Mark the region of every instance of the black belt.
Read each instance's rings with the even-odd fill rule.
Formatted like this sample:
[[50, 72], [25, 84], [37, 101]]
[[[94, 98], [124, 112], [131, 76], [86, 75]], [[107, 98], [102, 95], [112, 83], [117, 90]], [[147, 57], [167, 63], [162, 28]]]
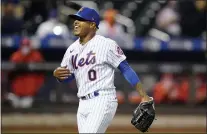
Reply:
[[98, 91], [94, 91], [94, 92], [89, 94], [85, 96], [80, 97], [80, 99], [85, 100], [90, 99], [99, 95], [99, 92]]

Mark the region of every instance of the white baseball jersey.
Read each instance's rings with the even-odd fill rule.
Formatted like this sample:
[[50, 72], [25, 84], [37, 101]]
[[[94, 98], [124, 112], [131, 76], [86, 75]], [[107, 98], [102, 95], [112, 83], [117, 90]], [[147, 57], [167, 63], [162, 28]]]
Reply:
[[70, 45], [65, 53], [65, 54], [61, 63], [61, 66], [66, 66], [67, 64], [67, 68], [73, 73], [74, 73], [78, 89], [78, 92], [77, 97], [84, 96], [97, 90], [109, 89], [114, 90], [115, 90], [114, 81], [114, 74], [115, 70], [122, 61], [126, 59], [126, 57], [121, 49], [116, 43], [116, 42], [108, 38], [99, 35], [95, 35], [93, 38], [84, 45], [81, 45], [78, 38], [73, 44]]

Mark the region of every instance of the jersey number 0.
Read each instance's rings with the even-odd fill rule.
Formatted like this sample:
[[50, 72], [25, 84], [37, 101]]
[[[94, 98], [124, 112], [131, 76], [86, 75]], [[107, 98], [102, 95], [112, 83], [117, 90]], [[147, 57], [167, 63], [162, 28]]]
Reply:
[[88, 76], [89, 80], [93, 81], [96, 80], [96, 71], [92, 69], [88, 71]]

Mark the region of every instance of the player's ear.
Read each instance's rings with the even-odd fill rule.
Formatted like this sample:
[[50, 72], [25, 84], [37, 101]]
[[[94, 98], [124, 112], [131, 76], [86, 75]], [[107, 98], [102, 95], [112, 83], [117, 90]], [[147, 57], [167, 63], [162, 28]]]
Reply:
[[96, 29], [96, 24], [95, 23], [91, 23], [90, 27], [94, 29]]

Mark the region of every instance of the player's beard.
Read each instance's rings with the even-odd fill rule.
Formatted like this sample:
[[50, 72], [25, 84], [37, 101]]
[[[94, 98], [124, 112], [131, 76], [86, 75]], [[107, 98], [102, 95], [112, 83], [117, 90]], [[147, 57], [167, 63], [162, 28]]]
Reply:
[[81, 33], [74, 30], [73, 33], [75, 36], [79, 36], [80, 34]]
[[84, 29], [84, 28], [79, 27], [79, 28], [75, 30], [75, 28], [73, 32], [75, 36], [81, 37], [85, 37], [87, 34]]

